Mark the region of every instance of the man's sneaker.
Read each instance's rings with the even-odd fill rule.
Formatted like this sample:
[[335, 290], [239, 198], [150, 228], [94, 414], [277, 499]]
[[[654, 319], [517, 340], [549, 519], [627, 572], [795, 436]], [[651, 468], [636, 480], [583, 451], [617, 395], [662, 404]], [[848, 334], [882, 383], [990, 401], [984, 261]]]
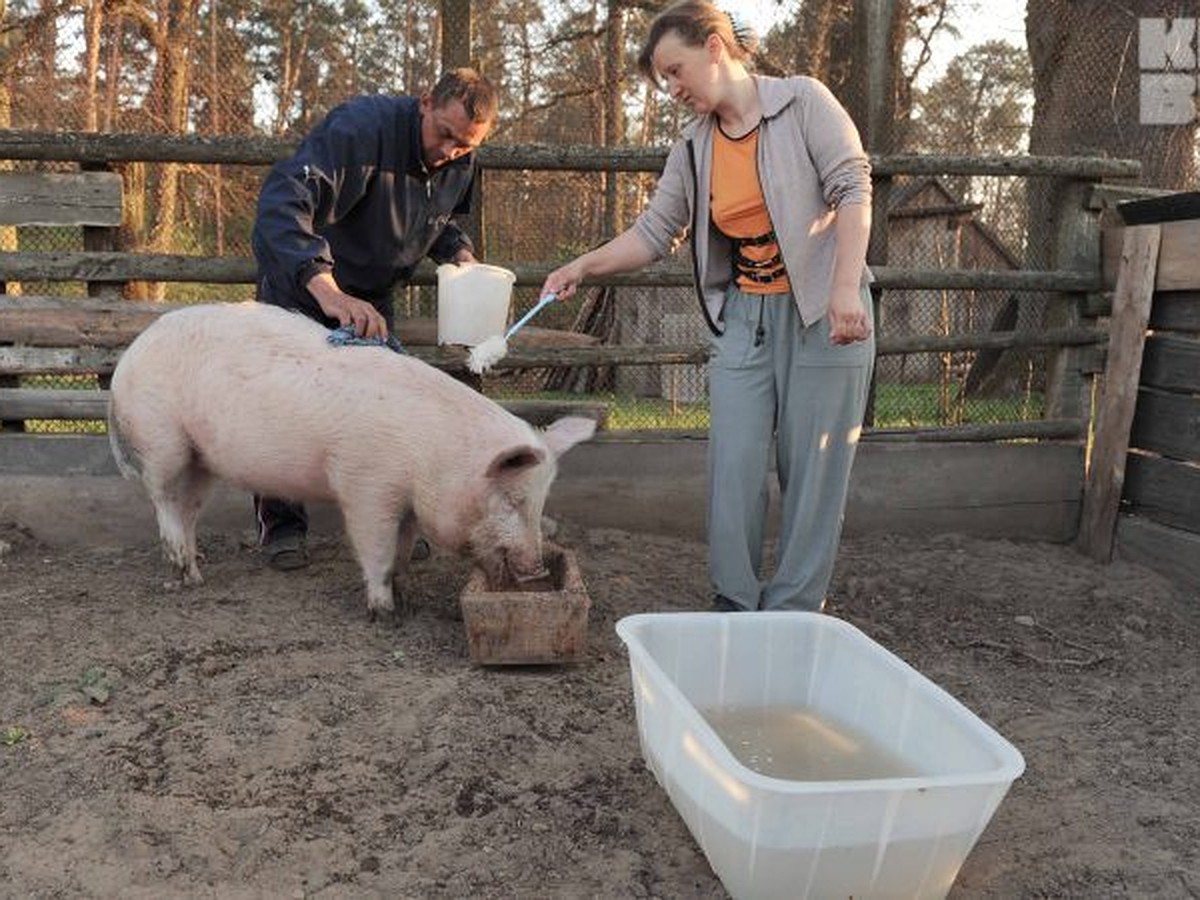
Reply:
[[309, 565], [310, 560], [306, 549], [304, 536], [296, 534], [279, 537], [264, 546], [263, 551], [268, 565], [272, 568], [282, 571], [289, 571], [303, 568]]

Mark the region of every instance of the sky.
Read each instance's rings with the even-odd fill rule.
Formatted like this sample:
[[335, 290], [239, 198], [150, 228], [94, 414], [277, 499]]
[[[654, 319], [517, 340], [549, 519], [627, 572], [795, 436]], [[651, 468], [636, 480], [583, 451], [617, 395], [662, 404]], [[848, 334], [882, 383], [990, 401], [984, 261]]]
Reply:
[[[933, 44], [934, 56], [921, 81], [925, 84], [942, 73], [951, 59], [973, 46], [992, 40], [1004, 40], [1019, 47], [1025, 47], [1025, 0], [957, 0], [953, 3], [951, 24], [959, 31], [958, 38], [943, 33]], [[779, 3], [774, 0], [744, 0], [736, 5], [760, 34], [765, 34], [771, 26], [786, 19], [795, 6], [794, 2]]]

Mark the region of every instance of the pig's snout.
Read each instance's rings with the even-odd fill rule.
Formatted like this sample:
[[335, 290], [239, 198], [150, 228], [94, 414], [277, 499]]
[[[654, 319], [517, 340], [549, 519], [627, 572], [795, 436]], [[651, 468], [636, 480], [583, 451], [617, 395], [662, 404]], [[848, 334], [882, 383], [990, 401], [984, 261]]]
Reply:
[[476, 561], [483, 570], [490, 584], [495, 585], [514, 585], [535, 580], [545, 576], [548, 571], [540, 552], [510, 548], [498, 548], [492, 552], [484, 554], [476, 554]]
[[518, 582], [529, 581], [543, 576], [546, 572], [546, 566], [539, 548], [531, 550], [527, 548], [508, 548], [501, 551], [505, 573], [512, 581]]

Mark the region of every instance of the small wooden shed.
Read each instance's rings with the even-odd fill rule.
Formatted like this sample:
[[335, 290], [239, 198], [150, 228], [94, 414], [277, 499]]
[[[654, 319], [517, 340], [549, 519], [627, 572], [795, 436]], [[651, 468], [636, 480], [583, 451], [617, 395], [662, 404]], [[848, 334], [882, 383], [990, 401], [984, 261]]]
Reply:
[[[995, 231], [981, 220], [982, 203], [965, 202], [939, 177], [925, 177], [896, 186], [890, 199], [888, 217], [888, 266], [917, 268], [980, 269], [997, 271], [1021, 269], [1020, 262]], [[988, 330], [1005, 307], [1008, 291], [960, 290], [889, 290], [879, 312], [878, 332], [891, 337], [937, 334], [957, 334]], [[934, 382], [941, 374], [942, 360], [931, 354], [900, 358], [898, 372], [892, 372], [889, 379], [905, 383]], [[954, 363], [967, 367], [975, 354], [964, 351]]]

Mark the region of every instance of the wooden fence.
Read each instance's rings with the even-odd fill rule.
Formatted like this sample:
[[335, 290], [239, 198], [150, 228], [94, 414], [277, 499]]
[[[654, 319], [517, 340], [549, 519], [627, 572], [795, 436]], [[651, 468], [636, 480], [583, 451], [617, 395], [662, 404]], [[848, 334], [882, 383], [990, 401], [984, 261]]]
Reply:
[[1114, 553], [1146, 563], [1196, 592], [1200, 584], [1200, 272], [1195, 261], [1200, 255], [1200, 194], [1190, 197], [1192, 219], [1135, 225], [1109, 231], [1104, 235], [1107, 278], [1115, 283], [1112, 313], [1111, 340], [1084, 495], [1079, 540], [1081, 547], [1096, 559], [1107, 561]]
[[[0, 252], [0, 281], [78, 281], [87, 283], [91, 302], [32, 297], [0, 299], [0, 380], [31, 374], [109, 374], [122, 346], [152, 316], [170, 306], [139, 309], [115, 299], [120, 285], [128, 281], [230, 284], [253, 284], [256, 269], [251, 258], [128, 252], [120, 247], [112, 210], [115, 173], [103, 171], [112, 164], [132, 161], [266, 165], [289, 154], [295, 145], [287, 140], [237, 137], [220, 138], [0, 131], [0, 160], [70, 161], [84, 169], [74, 178], [55, 176], [58, 184], [0, 181], [0, 210], [10, 210], [0, 224], [28, 223], [31, 208], [50, 221], [84, 227], [84, 250], [76, 252]], [[1045, 420], [940, 428], [868, 430], [867, 440], [931, 440], [1082, 439], [1086, 433], [1092, 377], [1102, 366], [1107, 333], [1095, 320], [1108, 312], [1102, 288], [1098, 213], [1110, 191], [1100, 181], [1137, 175], [1136, 162], [1087, 158], [890, 156], [872, 159], [877, 202], [884, 202], [891, 179], [903, 175], [994, 175], [1054, 179], [1061, 204], [1051, 248], [1054, 268], [1043, 271], [997, 271], [958, 269], [903, 269], [872, 263], [884, 305], [889, 289], [1005, 290], [1038, 293], [1048, 303], [1065, 307], [1060, 326], [1036, 332], [996, 331], [983, 334], [879, 338], [878, 355], [1041, 347], [1056, 350], [1061, 361]], [[508, 369], [598, 365], [668, 365], [704, 362], [707, 346], [600, 346], [581, 341], [543, 341], [516, 345], [497, 367]], [[487, 145], [479, 151], [485, 178], [488, 169], [657, 172], [666, 152], [645, 149]], [[34, 391], [0, 387], [0, 421], [24, 418], [93, 418], [102, 392]], [[680, 271], [651, 271], [599, 279], [596, 283], [621, 286], [689, 286], [691, 275]], [[443, 368], [462, 368], [464, 353], [430, 345], [413, 347], [415, 354]], [[518, 285], [539, 286], [553, 265], [499, 262], [515, 271]], [[413, 283], [433, 284], [433, 268], [423, 263]]]

